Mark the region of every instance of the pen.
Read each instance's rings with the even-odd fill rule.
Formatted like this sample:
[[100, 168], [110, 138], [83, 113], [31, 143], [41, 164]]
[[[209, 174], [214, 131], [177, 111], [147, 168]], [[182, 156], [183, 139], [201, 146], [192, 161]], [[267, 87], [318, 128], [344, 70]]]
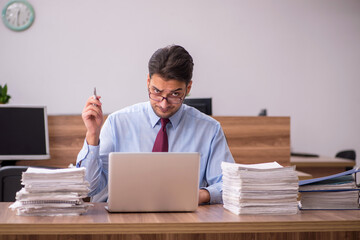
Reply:
[[97, 99], [96, 88], [95, 86], [94, 89], [94, 94], [93, 98], [96, 99]]
[[[94, 87], [94, 92], [93, 99], [97, 99], [96, 87]], [[94, 104], [92, 105], [96, 106], [98, 105]]]

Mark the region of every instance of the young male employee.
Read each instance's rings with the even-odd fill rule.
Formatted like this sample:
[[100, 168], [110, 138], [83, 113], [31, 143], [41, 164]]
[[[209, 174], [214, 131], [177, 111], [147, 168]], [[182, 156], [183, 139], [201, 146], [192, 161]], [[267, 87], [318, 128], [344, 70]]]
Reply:
[[101, 192], [102, 196], [97, 198], [107, 201], [108, 158], [109, 152], [147, 152], [158, 151], [181, 152], [199, 152], [201, 156], [200, 165], [200, 180], [199, 203], [222, 203], [222, 180], [221, 161], [234, 162], [221, 127], [217, 121], [194, 108], [182, 104], [185, 97], [190, 92], [192, 84], [193, 60], [189, 53], [181, 46], [172, 45], [158, 50], [153, 54], [149, 61], [149, 74], [147, 80], [147, 86], [149, 97], [149, 101], [130, 106], [110, 114], [103, 125], [103, 115], [99, 96], [89, 98], [81, 114], [87, 130], [84, 145], [77, 158], [77, 166], [86, 167], [86, 178], [90, 184], [90, 190], [89, 197]]

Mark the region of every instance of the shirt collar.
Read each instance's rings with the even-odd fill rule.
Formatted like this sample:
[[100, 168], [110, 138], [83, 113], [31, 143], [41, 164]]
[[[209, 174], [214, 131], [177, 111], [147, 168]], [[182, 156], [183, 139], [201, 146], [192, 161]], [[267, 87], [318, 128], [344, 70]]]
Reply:
[[[182, 103], [182, 105], [179, 109], [174, 115], [169, 118], [170, 122], [175, 129], [176, 129], [177, 125], [178, 126], [184, 110], [184, 106]], [[161, 118], [157, 116], [153, 110], [151, 105], [149, 100], [148, 102], [148, 110], [151, 126], [154, 128], [159, 121], [160, 119]]]

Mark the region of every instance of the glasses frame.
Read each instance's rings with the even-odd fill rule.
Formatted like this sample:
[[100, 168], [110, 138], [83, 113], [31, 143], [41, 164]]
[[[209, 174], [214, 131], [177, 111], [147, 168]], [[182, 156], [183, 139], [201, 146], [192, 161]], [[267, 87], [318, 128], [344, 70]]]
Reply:
[[[170, 97], [172, 96], [163, 97], [162, 95], [158, 95], [154, 93], [153, 94], [150, 90], [150, 88], [148, 88], [148, 92], [149, 96], [150, 99], [155, 101], [157, 102], [161, 102], [165, 99], [169, 104], [181, 104], [184, 100], [186, 95], [186, 91], [183, 96], [179, 97]], [[179, 102], [172, 102], [172, 100], [169, 101], [169, 99], [179, 99]], [[153, 95], [159, 98], [159, 99], [152, 98], [151, 95]], [[161, 96], [161, 101], [160, 99]]]

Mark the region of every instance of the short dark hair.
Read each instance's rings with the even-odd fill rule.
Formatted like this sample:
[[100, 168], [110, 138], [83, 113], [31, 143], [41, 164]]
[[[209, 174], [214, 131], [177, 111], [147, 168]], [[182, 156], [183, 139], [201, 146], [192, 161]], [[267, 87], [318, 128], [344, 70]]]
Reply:
[[164, 48], [158, 49], [151, 57], [148, 66], [150, 79], [153, 74], [157, 74], [166, 80], [170, 80], [172, 79], [184, 82], [188, 85], [192, 78], [193, 68], [193, 60], [189, 53], [182, 47], [177, 45], [171, 45]]

